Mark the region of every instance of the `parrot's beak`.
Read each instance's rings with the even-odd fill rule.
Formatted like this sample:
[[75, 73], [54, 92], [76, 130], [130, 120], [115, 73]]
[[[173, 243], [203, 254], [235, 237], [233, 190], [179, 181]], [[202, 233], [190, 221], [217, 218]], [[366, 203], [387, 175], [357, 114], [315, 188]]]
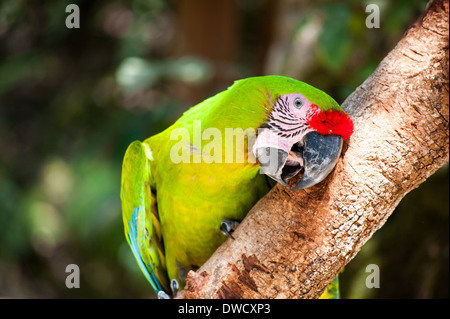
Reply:
[[258, 159], [262, 172], [283, 185], [288, 186], [285, 179], [283, 175], [283, 170], [286, 161], [288, 157], [288, 152], [274, 147], [261, 147], [257, 148], [255, 154]]
[[254, 149], [254, 153], [259, 162], [261, 171], [265, 174], [283, 185], [288, 186], [287, 180], [295, 176], [304, 170], [303, 174], [300, 180], [291, 190], [297, 190], [307, 188], [321, 182], [333, 169], [336, 164], [341, 152], [343, 141], [342, 137], [335, 135], [323, 135], [316, 132], [309, 132], [303, 137], [302, 141], [297, 142], [292, 145], [284, 140], [274, 137], [278, 143], [264, 143], [263, 139]]
[[298, 190], [307, 188], [316, 185], [326, 178], [331, 171], [332, 171], [336, 164], [340, 155], [343, 143], [343, 140], [341, 136], [333, 135], [323, 135], [316, 132], [307, 133], [304, 138], [303, 160], [304, 164], [304, 173], [299, 182], [290, 190]]

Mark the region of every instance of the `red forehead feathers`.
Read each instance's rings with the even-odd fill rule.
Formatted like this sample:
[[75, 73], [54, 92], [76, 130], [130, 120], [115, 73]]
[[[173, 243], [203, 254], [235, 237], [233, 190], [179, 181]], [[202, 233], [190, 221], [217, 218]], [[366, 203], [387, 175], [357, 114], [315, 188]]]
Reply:
[[354, 126], [352, 121], [348, 114], [338, 110], [332, 110], [330, 109], [324, 112], [320, 111], [315, 113], [308, 121], [310, 128], [314, 129], [319, 133], [324, 135], [329, 134], [339, 135], [343, 137], [343, 141], [347, 139], [353, 134]]

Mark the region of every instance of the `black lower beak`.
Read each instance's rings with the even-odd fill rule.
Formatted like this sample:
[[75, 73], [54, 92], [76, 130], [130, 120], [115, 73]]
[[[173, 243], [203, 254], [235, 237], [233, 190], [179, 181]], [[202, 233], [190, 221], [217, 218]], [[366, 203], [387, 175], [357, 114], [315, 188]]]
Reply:
[[323, 135], [316, 132], [309, 132], [304, 138], [303, 161], [304, 159], [304, 173], [300, 181], [290, 190], [298, 190], [307, 188], [315, 185], [323, 180], [332, 171], [336, 164], [340, 155], [343, 143], [343, 140], [341, 136], [333, 135]]

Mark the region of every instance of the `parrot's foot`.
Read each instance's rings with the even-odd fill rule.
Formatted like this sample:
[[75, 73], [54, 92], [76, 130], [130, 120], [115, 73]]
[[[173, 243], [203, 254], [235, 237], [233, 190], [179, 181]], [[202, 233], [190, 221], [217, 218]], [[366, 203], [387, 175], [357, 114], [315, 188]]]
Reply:
[[[172, 279], [170, 285], [171, 291], [172, 289], [172, 294], [174, 298], [178, 295], [179, 291], [179, 284], [177, 280], [176, 279]], [[157, 293], [158, 299], [172, 299], [165, 291], [161, 290]]]
[[171, 297], [164, 291], [162, 290], [157, 293], [158, 299], [171, 299]]
[[176, 297], [179, 292], [179, 284], [177, 280], [176, 279], [172, 279], [170, 285], [172, 292], [173, 296]]
[[235, 239], [232, 235], [232, 234], [239, 224], [239, 222], [231, 220], [222, 220], [221, 226], [220, 228], [221, 232], [229, 237], [234, 240]]

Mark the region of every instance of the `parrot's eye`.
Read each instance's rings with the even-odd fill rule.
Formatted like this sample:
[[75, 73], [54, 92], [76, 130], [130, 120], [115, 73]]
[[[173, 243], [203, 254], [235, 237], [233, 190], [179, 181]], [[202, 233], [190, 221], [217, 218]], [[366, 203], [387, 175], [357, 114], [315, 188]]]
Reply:
[[294, 100], [294, 106], [297, 108], [301, 108], [303, 104], [303, 101], [302, 103], [301, 99], [298, 98]]

